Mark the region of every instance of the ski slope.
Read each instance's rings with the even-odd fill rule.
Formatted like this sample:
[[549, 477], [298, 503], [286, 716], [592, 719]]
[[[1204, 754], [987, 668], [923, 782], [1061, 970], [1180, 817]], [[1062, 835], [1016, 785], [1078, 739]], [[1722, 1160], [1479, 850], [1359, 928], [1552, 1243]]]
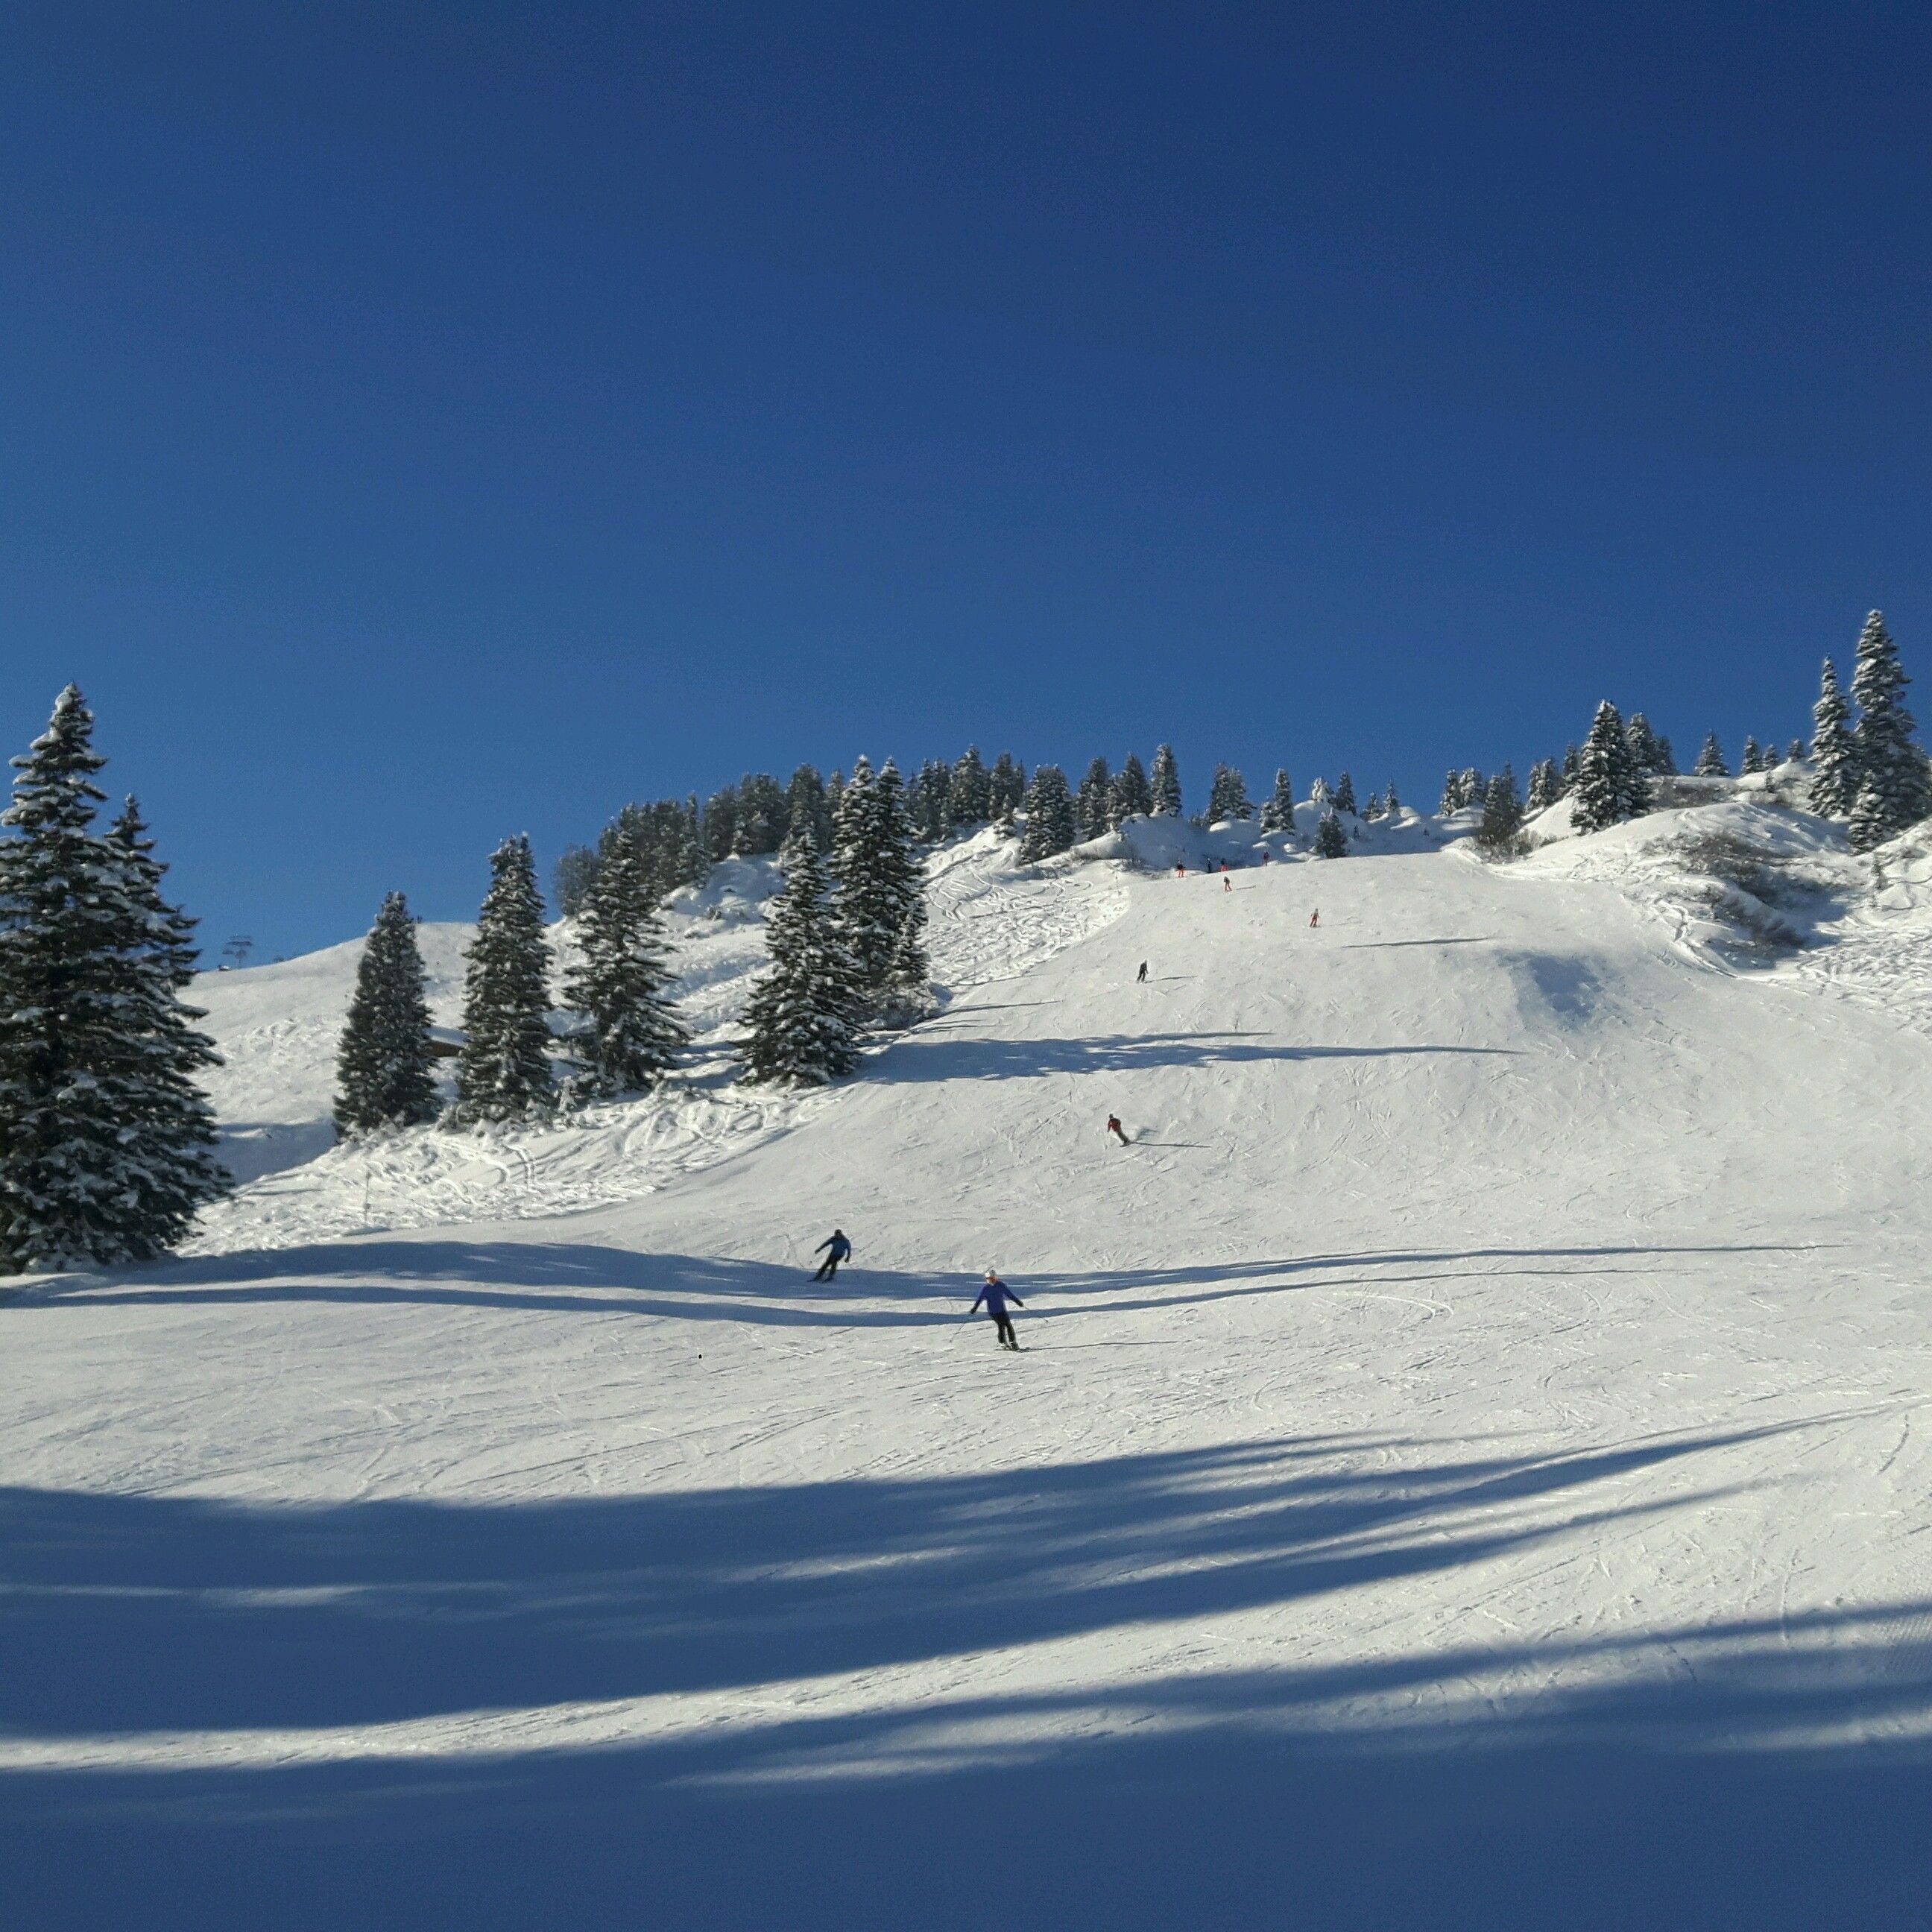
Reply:
[[[1498, 869], [1451, 848], [1178, 878], [1064, 866], [1021, 876], [985, 852], [934, 888], [950, 1003], [842, 1086], [662, 1173], [608, 1125], [584, 1130], [581, 1159], [646, 1172], [556, 1214], [512, 1172], [445, 1220], [350, 1234], [282, 1202], [205, 1252], [152, 1270], [56, 1282], [7, 1306], [0, 1435], [8, 1478], [0, 1792], [24, 1922], [39, 1926], [1924, 1927], [1923, 1826], [1932, 1791], [1932, 1294], [1925, 1278], [1932, 1040], [1880, 998], [1838, 998], [1802, 961], [1744, 970], [1699, 946], [1592, 841]], [[962, 1317], [988, 1266], [1024, 1298], [1017, 1357]], [[838, 1222], [858, 1250], [836, 1284], [810, 1280], [813, 1247]]]

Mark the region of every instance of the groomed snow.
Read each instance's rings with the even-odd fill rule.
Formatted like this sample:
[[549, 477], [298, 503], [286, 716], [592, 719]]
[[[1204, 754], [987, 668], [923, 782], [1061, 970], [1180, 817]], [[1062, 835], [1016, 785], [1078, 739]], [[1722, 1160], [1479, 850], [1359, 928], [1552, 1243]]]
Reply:
[[[1922, 1834], [1932, 1785], [1932, 1292], [1926, 1281], [1932, 1039], [1869, 994], [1838, 999], [1802, 969], [1833, 950], [1830, 920], [1755, 966], [1672, 922], [1681, 860], [1614, 855], [1676, 830], [1649, 822], [1498, 868], [1450, 850], [1246, 866], [1222, 879], [1069, 862], [1015, 873], [991, 842], [935, 880], [935, 945], [953, 998], [840, 1090], [800, 1103], [689, 1096], [668, 1108], [770, 1106], [772, 1115], [699, 1160], [580, 1130], [584, 1193], [549, 1218], [512, 1162], [429, 1222], [442, 1167], [403, 1179], [426, 1220], [357, 1236], [328, 1228], [358, 1178], [340, 1154], [251, 1189], [214, 1251], [152, 1270], [48, 1283], [3, 1308], [7, 1532], [0, 1766], [16, 1909], [30, 1925], [1904, 1928], [1925, 1924]], [[1784, 814], [1781, 830], [1838, 884], [1837, 921], [1921, 920], [1927, 861], [1901, 849], [1876, 895], [1828, 830]], [[988, 1265], [1025, 1298], [1016, 1358], [963, 1315]], [[836, 1284], [812, 1282], [812, 1248], [838, 1222], [858, 1251]]]

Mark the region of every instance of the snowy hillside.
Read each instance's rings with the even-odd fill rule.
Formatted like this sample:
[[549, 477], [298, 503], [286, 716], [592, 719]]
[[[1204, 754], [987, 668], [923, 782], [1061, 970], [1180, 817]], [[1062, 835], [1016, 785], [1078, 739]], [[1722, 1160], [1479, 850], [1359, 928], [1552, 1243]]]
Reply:
[[[1826, 826], [1736, 792], [1500, 867], [1452, 845], [1313, 862], [1288, 851], [1218, 877], [1108, 862], [1014, 871], [990, 834], [949, 854], [932, 885], [940, 1016], [877, 1050], [857, 1080], [808, 1100], [752, 1099], [700, 1071], [679, 1094], [551, 1135], [410, 1136], [406, 1160], [341, 1150], [264, 1179], [211, 1220], [202, 1254], [145, 1271], [52, 1282], [8, 1306], [0, 1443], [10, 1474], [0, 1772], [23, 1924], [783, 1927], [1904, 1928], [1925, 1923], [1922, 1824], [1932, 1793], [1932, 1040], [1878, 981], [1918, 987], [1932, 866], [1922, 843], [1881, 854], [1879, 889]], [[324, 955], [218, 988], [235, 1119], [312, 1126], [347, 958]], [[683, 914], [680, 959], [726, 1028], [759, 917]], [[1024, 1298], [1016, 1357], [962, 1318], [989, 1266]], [[1701, 893], [1741, 890], [1817, 945], [1776, 944]], [[813, 1250], [836, 1222], [858, 1250], [836, 1283], [812, 1282]]]

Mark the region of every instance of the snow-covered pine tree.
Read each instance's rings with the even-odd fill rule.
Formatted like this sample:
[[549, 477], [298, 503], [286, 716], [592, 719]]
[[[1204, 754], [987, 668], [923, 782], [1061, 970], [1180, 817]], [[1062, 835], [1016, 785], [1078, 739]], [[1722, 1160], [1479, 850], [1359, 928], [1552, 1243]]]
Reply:
[[854, 1037], [865, 1007], [854, 963], [839, 940], [836, 918], [826, 901], [828, 877], [814, 844], [800, 830], [781, 854], [785, 886], [772, 904], [766, 928], [770, 965], [747, 1001], [742, 1058], [748, 1080], [784, 1085], [821, 1085], [853, 1072], [860, 1060]]
[[679, 886], [701, 886], [708, 874], [709, 864], [702, 841], [698, 801], [693, 794], [681, 806], [675, 806], [675, 824], [668, 828], [664, 857], [666, 890], [674, 890]]
[[1174, 755], [1170, 746], [1162, 744], [1156, 748], [1150, 778], [1150, 801], [1152, 816], [1179, 818], [1183, 813], [1182, 794]]
[[1152, 812], [1152, 793], [1146, 772], [1137, 754], [1130, 752], [1113, 780], [1112, 822], [1117, 826], [1129, 817], [1148, 814]]
[[1233, 767], [1223, 764], [1217, 766], [1210, 787], [1206, 819], [1209, 824], [1247, 820], [1253, 816], [1253, 808], [1249, 800], [1242, 774]]
[[995, 820], [1008, 821], [1021, 806], [1025, 792], [1026, 776], [1024, 768], [1008, 752], [1000, 752], [988, 778], [988, 806], [990, 816]]
[[1387, 788], [1384, 794], [1384, 804], [1385, 814], [1391, 816], [1402, 808], [1395, 784], [1392, 781]]
[[1462, 772], [1452, 768], [1446, 775], [1438, 808], [1438, 815], [1447, 818], [1461, 808]]
[[873, 1004], [878, 1017], [890, 1023], [902, 1023], [932, 1011], [931, 968], [926, 945], [926, 862], [917, 849], [905, 808], [904, 789], [896, 764], [889, 757], [878, 774], [874, 788], [882, 848], [876, 872], [898, 896], [895, 939]]
[[1323, 860], [1341, 858], [1348, 855], [1348, 838], [1333, 806], [1324, 810], [1318, 824], [1312, 847], [1316, 856]]
[[826, 794], [827, 812], [827, 842], [822, 851], [829, 855], [832, 830], [836, 826], [837, 814], [843, 797], [846, 782], [842, 772], [836, 767], [826, 782]]
[[1286, 768], [1277, 768], [1270, 796], [1261, 808], [1258, 827], [1264, 833], [1294, 830], [1292, 783]]
[[732, 856], [736, 841], [738, 800], [735, 788], [728, 786], [715, 793], [705, 803], [701, 820], [701, 836], [706, 858], [712, 863], [720, 863]]
[[1760, 772], [1763, 768], [1763, 754], [1754, 736], [1747, 734], [1741, 754], [1740, 772], [1746, 774]]
[[1334, 803], [1336, 812], [1355, 814], [1358, 810], [1355, 790], [1350, 773], [1345, 770], [1340, 776], [1334, 790]]
[[1640, 815], [1650, 808], [1648, 779], [1637, 770], [1620, 715], [1613, 704], [1605, 700], [1600, 705], [1580, 754], [1578, 776], [1574, 794], [1573, 822], [1579, 832], [1592, 832]]
[[454, 1126], [523, 1118], [548, 1107], [555, 1094], [548, 1022], [550, 952], [544, 928], [543, 909], [526, 836], [518, 835], [504, 841], [491, 856], [492, 881], [479, 915], [476, 938], [467, 952], [464, 1018], [464, 1042], [456, 1064], [456, 1100], [449, 1118]]
[[745, 775], [738, 788], [738, 805], [733, 850], [740, 856], [763, 856], [776, 854], [788, 830], [786, 793], [771, 775], [756, 772]]
[[199, 956], [193, 934], [196, 922], [164, 897], [161, 886], [166, 867], [153, 856], [154, 843], [131, 794], [108, 832], [107, 844], [121, 862], [124, 896], [137, 917], [124, 962], [128, 970], [126, 1030], [134, 1045], [128, 1070], [138, 1096], [131, 1117], [140, 1162], [134, 1178], [130, 1220], [140, 1240], [152, 1252], [172, 1248], [187, 1233], [200, 1207], [230, 1190], [233, 1179], [214, 1157], [218, 1138], [214, 1112], [199, 1076], [222, 1062], [211, 1040], [194, 1026], [206, 1012], [181, 998], [193, 983]]
[[1577, 745], [1573, 742], [1567, 746], [1559, 767], [1560, 796], [1568, 796], [1573, 790], [1580, 772], [1580, 750]]
[[1112, 829], [1112, 774], [1105, 756], [1097, 756], [1089, 764], [1075, 800], [1076, 821], [1082, 840], [1097, 838]]
[[1057, 765], [1036, 766], [1024, 799], [1025, 824], [1017, 856], [1022, 863], [1034, 863], [1068, 850], [1075, 842], [1076, 830], [1072, 802], [1064, 774]]
[[1557, 802], [1560, 783], [1557, 766], [1552, 759], [1545, 758], [1537, 761], [1532, 768], [1528, 793], [1527, 812], [1532, 817], [1548, 809]]
[[640, 854], [634, 846], [621, 846], [601, 866], [578, 923], [579, 958], [563, 982], [564, 1004], [580, 1016], [584, 1024], [573, 1044], [586, 1071], [581, 1091], [602, 1098], [646, 1089], [670, 1070], [690, 1034], [671, 1006], [667, 990], [674, 977], [664, 956], [662, 923]]
[[427, 1124], [438, 1112], [424, 974], [414, 921], [401, 892], [392, 892], [385, 899], [365, 942], [349, 1012], [338, 1046], [334, 1122], [340, 1136]]
[[1715, 731], [1708, 734], [1694, 767], [1693, 776], [1699, 777], [1730, 777], [1731, 774]]
[[809, 764], [801, 764], [791, 776], [786, 791], [786, 818], [788, 835], [803, 827], [821, 854], [830, 848], [831, 833], [831, 818], [824, 781], [816, 768]]
[[596, 854], [592, 848], [578, 843], [566, 847], [555, 863], [553, 875], [554, 895], [561, 914], [573, 918], [580, 910], [596, 866]]
[[1804, 745], [1802, 737], [1794, 737], [1789, 741], [1784, 756], [1786, 763], [1800, 763], [1804, 757]]
[[159, 899], [159, 873], [136, 814], [105, 837], [92, 830], [102, 793], [92, 781], [105, 761], [92, 749], [93, 717], [72, 685], [58, 699], [47, 730], [18, 759], [13, 803], [0, 819], [16, 836], [0, 841], [0, 1273], [148, 1258], [178, 1240], [199, 1206], [227, 1185], [207, 1153], [213, 1137], [206, 1105], [192, 1076], [215, 1059], [211, 1045], [188, 1024], [200, 1014], [178, 1000], [192, 969], [191, 924]]
[[1632, 755], [1639, 771], [1647, 775], [1660, 770], [1659, 742], [1644, 713], [1639, 712], [1632, 714], [1626, 724], [1626, 734]]
[[1654, 767], [1654, 776], [1678, 776], [1678, 768], [1670, 740], [1667, 734], [1656, 734], [1655, 740], [1657, 761]]
[[1363, 808], [1362, 815], [1365, 820], [1375, 820], [1381, 819], [1384, 814], [1384, 807], [1382, 796], [1378, 791], [1370, 794]]
[[1513, 848], [1524, 816], [1513, 768], [1507, 764], [1487, 782], [1483, 802], [1482, 817], [1476, 836], [1478, 847], [1491, 856], [1502, 856]]
[[842, 802], [831, 858], [837, 938], [853, 964], [861, 995], [880, 1017], [893, 1005], [896, 981], [915, 972], [923, 982], [923, 862], [915, 852], [904, 808], [904, 788], [896, 765], [890, 758], [875, 776], [866, 758], [856, 759]]
[[970, 746], [954, 765], [949, 802], [949, 823], [955, 827], [969, 829], [986, 823], [992, 815], [989, 775], [976, 746]]
[[1851, 694], [1861, 713], [1853, 734], [1859, 785], [1851, 815], [1850, 842], [1855, 850], [1868, 851], [1925, 818], [1932, 809], [1932, 794], [1922, 754], [1913, 741], [1914, 721], [1903, 699], [1908, 680], [1880, 611], [1869, 614], [1859, 638]]

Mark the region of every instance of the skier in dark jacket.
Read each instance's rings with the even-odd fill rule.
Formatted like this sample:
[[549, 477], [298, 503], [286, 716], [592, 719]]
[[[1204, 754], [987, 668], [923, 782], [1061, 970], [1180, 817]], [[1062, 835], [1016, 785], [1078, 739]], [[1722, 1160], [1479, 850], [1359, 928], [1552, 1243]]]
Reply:
[[1105, 1131], [1114, 1136], [1124, 1148], [1130, 1144], [1118, 1117], [1110, 1114], [1108, 1118]]
[[841, 1230], [835, 1228], [833, 1234], [813, 1252], [826, 1253], [826, 1258], [814, 1277], [814, 1280], [823, 1281], [835, 1279], [838, 1265], [850, 1257], [853, 1246]]
[[1000, 1281], [995, 1271], [988, 1270], [982, 1289], [969, 1313], [976, 1313], [983, 1303], [996, 1326], [998, 1344], [1018, 1352], [1019, 1346], [1006, 1306], [1010, 1300], [1014, 1306], [1024, 1306], [1023, 1301]]
[[1145, 983], [1148, 977], [1148, 967], [1147, 962], [1141, 962], [1137, 976], [1137, 983]]

